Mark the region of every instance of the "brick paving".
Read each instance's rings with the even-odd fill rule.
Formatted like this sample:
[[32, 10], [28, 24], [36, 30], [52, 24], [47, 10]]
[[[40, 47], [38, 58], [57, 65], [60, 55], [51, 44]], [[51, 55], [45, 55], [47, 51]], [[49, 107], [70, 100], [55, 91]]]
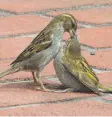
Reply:
[[[97, 74], [99, 78], [101, 83], [112, 86], [112, 42], [111, 38], [112, 32], [112, 0], [76, 0], [72, 1], [68, 0], [45, 0], [47, 1], [39, 0], [0, 0], [0, 61], [0, 71], [3, 71], [10, 66], [9, 65], [17, 56], [32, 40], [51, 20], [55, 15], [62, 13], [71, 13], [77, 19], [78, 25], [78, 37], [82, 45], [82, 53], [89, 63], [93, 68]], [[50, 115], [54, 116], [61, 115], [85, 115], [89, 116], [94, 115], [100, 115], [105, 116], [109, 115], [112, 116], [112, 110], [111, 112], [112, 104], [112, 94], [106, 94], [100, 97], [94, 94], [90, 93], [80, 93], [76, 92], [70, 93], [55, 93], [38, 91], [33, 89], [32, 77], [31, 73], [25, 72], [20, 72], [13, 74], [9, 75], [0, 80], [0, 116], [7, 115], [7, 116], [20, 115], [31, 115], [29, 116], [38, 115]], [[54, 67], [52, 62], [48, 64], [42, 72], [42, 77], [44, 78], [44, 82], [60, 86], [61, 85], [55, 75]], [[64, 35], [64, 41], [68, 38], [67, 34]], [[95, 51], [95, 55], [89, 54], [93, 51]]]

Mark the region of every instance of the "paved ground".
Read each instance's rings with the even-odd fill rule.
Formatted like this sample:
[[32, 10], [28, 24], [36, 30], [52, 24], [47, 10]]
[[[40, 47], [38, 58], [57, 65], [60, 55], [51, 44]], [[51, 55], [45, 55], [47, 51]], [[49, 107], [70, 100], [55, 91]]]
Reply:
[[[78, 36], [82, 45], [82, 52], [90, 64], [96, 72], [100, 80], [100, 82], [106, 85], [112, 85], [112, 24], [112, 0], [53, 0], [7, 0], [0, 0], [0, 71], [5, 70], [8, 66], [17, 56], [32, 40], [51, 20], [56, 15], [64, 12], [73, 14], [76, 19], [77, 19], [78, 23]], [[9, 116], [14, 115], [56, 115], [104, 115], [112, 115], [112, 110], [111, 112], [112, 104], [112, 95], [107, 95], [100, 97], [94, 94], [81, 93], [75, 92], [77, 93], [51, 93], [33, 90], [32, 77], [30, 73], [22, 72], [14, 74], [4, 77], [0, 82], [0, 116], [5, 115]], [[52, 83], [55, 85], [59, 84], [54, 71], [52, 61], [48, 66], [47, 65], [41, 75], [46, 78], [45, 82]], [[95, 51], [95, 55], [89, 54], [93, 51]], [[67, 39], [67, 35], [65, 33], [64, 39]]]

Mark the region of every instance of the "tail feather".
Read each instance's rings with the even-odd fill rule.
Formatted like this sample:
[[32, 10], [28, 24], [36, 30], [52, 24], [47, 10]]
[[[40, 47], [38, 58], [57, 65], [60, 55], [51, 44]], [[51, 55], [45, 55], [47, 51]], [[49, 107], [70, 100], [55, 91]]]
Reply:
[[10, 68], [5, 71], [1, 73], [0, 74], [0, 78], [4, 77], [5, 76], [16, 72], [19, 71], [19, 68], [14, 68], [12, 67]]
[[103, 84], [99, 84], [98, 89], [100, 92], [107, 93], [112, 93], [112, 87], [101, 85]]

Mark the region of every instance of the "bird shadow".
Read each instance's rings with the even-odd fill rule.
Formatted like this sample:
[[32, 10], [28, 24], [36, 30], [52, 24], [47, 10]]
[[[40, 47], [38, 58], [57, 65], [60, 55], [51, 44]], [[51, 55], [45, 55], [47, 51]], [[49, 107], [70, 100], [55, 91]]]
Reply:
[[[34, 89], [39, 90], [34, 87], [38, 87], [36, 86], [40, 87], [40, 85], [33, 84], [35, 83], [31, 81], [32, 82], [20, 82], [6, 83], [2, 83], [0, 87], [0, 90], [7, 89], [15, 89], [13, 90], [20, 89], [25, 89], [36, 90]], [[58, 91], [59, 89], [61, 91], [62, 89], [62, 91], [68, 89], [67, 88], [67, 87], [63, 85], [59, 82], [52, 81], [46, 80], [43, 81], [45, 87], [48, 89], [54, 90]], [[84, 93], [93, 94], [92, 90], [91, 92], [89, 91], [78, 91], [72, 90], [74, 91], [70, 91], [73, 92]]]
[[[30, 90], [36, 89], [34, 88], [38, 86], [39, 87], [41, 86], [33, 83], [35, 82], [30, 81], [32, 82], [20, 82], [6, 83], [2, 83], [0, 87], [0, 89], [8, 88], [9, 89], [13, 88], [14, 89], [19, 89], [17, 88], [22, 89], [32, 89]], [[65, 89], [65, 88], [61, 83], [55, 82], [54, 81], [49, 83], [49, 80], [43, 82], [45, 87], [49, 89], [53, 89], [56, 90], [60, 89], [61, 90]]]

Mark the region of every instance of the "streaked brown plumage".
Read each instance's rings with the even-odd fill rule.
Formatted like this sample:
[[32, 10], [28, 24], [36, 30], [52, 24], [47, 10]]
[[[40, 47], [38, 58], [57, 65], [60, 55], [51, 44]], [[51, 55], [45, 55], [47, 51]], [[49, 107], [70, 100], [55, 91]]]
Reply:
[[92, 91], [99, 95], [101, 95], [101, 92], [112, 92], [112, 88], [110, 87], [106, 87], [99, 83], [98, 77], [97, 77], [95, 73], [89, 65], [86, 60], [82, 55], [81, 57], [81, 51], [80, 44], [77, 39], [76, 34], [73, 38], [72, 36], [71, 39], [67, 41], [65, 45], [61, 48], [57, 56], [55, 57], [54, 62], [54, 66], [57, 76], [63, 85], [64, 84], [67, 88], [68, 86], [68, 92], [69, 90], [71, 91], [90, 92]]
[[40, 78], [40, 75], [39, 75], [43, 68], [55, 57], [58, 52], [60, 48], [60, 43], [63, 37], [63, 33], [65, 32], [69, 32], [71, 34], [69, 35], [74, 35], [75, 31], [77, 26], [76, 27], [76, 22], [73, 16], [69, 14], [63, 14], [56, 16], [39, 34], [38, 34], [25, 50], [18, 56], [16, 60], [11, 63], [11, 67], [7, 70], [4, 72], [0, 73], [0, 77], [2, 77], [6, 75], [11, 74], [15, 72], [22, 71], [28, 71], [32, 72], [33, 78], [34, 78], [34, 82], [41, 84], [41, 88], [44, 90], [46, 90], [46, 89], [43, 84]]

